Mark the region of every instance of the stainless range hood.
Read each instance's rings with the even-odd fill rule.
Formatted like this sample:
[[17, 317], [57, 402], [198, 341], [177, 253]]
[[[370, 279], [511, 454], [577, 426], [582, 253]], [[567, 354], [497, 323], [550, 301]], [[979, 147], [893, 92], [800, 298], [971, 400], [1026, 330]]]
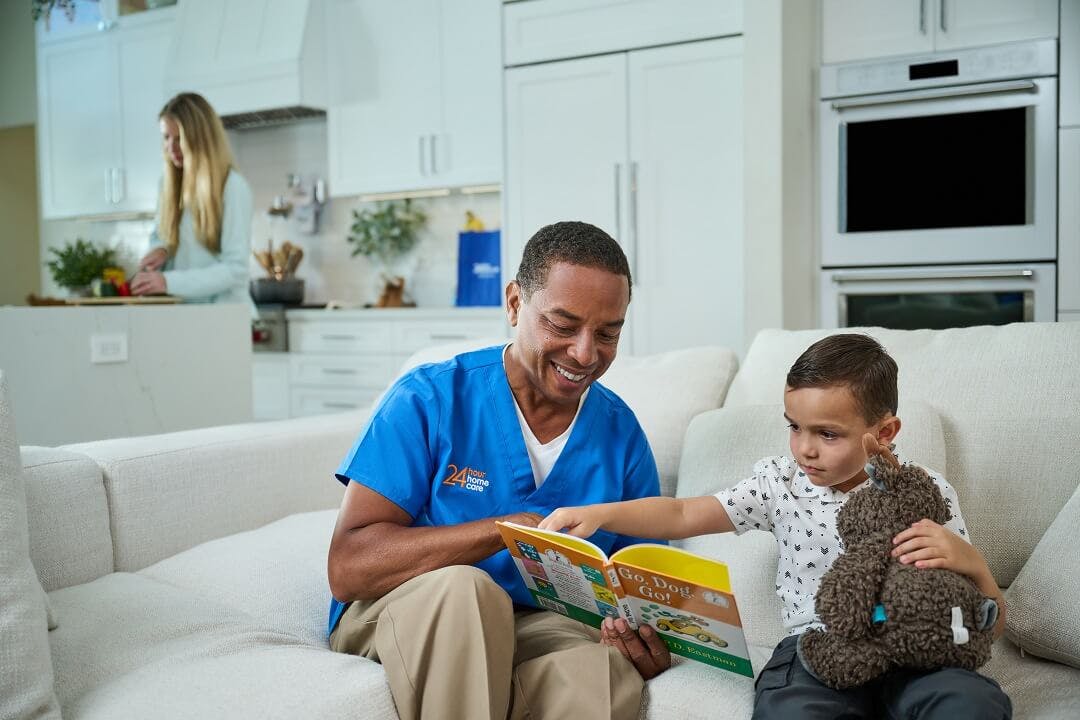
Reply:
[[169, 95], [184, 91], [200, 92], [214, 106], [228, 128], [238, 129], [269, 126], [312, 117], [323, 117], [327, 106], [326, 53], [326, 0], [184, 0], [179, 3], [176, 29], [166, 81], [166, 89]]

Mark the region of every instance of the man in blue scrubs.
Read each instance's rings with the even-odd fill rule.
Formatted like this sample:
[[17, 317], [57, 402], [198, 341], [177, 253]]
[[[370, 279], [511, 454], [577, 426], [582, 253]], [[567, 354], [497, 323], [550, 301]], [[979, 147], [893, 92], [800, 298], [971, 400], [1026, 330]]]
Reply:
[[[361, 655], [382, 662], [401, 718], [638, 717], [643, 681], [668, 668], [671, 659], [663, 642], [646, 628], [639, 637], [620, 621], [600, 632], [556, 613], [535, 609], [493, 522], [501, 519], [534, 526], [554, 508], [659, 495], [658, 475], [652, 453], [634, 415], [614, 393], [595, 382], [613, 362], [631, 293], [630, 267], [617, 243], [600, 229], [586, 223], [564, 222], [544, 227], [527, 243], [516, 279], [506, 288], [506, 312], [518, 335], [513, 343], [459, 355], [450, 361], [416, 368], [393, 385], [336, 473], [347, 489], [330, 546], [328, 569], [331, 590], [330, 643], [333, 650]], [[609, 553], [639, 540], [600, 532], [591, 539]]]

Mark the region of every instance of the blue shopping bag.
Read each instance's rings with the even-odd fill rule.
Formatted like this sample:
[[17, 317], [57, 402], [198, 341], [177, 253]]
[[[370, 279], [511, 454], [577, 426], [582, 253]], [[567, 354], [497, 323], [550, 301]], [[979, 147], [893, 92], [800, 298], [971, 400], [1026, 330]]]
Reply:
[[459, 233], [458, 276], [456, 306], [500, 306], [502, 302], [502, 293], [500, 263], [500, 230], [491, 231], [464, 231]]

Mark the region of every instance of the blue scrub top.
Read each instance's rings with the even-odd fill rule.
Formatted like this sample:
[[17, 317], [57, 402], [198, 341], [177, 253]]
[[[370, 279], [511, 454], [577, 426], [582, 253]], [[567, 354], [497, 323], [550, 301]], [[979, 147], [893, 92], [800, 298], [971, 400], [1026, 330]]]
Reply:
[[[443, 526], [524, 511], [545, 515], [559, 507], [634, 499], [659, 494], [658, 472], [648, 442], [632, 411], [613, 392], [594, 382], [584, 401], [568, 441], [544, 483], [537, 488], [503, 363], [502, 345], [460, 355], [446, 362], [417, 367], [395, 383], [374, 413], [335, 475], [341, 483], [357, 482], [376, 491], [406, 511], [413, 519], [413, 526]], [[475, 564], [488, 573], [519, 605], [534, 605], [507, 549]], [[640, 539], [599, 531], [589, 539], [609, 554]], [[348, 605], [331, 598], [329, 629], [331, 633]]]

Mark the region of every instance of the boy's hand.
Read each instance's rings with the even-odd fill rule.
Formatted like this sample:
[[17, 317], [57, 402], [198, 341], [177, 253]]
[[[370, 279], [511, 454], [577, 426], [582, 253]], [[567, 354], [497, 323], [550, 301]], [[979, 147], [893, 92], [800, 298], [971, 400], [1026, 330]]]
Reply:
[[923, 519], [897, 534], [893, 540], [894, 548], [890, 554], [904, 564], [914, 564], [916, 568], [937, 568], [955, 571], [977, 581], [986, 570], [986, 563], [974, 547], [950, 530], [928, 519]]
[[540, 529], [566, 532], [571, 535], [582, 538], [587, 538], [593, 535], [601, 526], [603, 522], [603, 513], [598, 505], [560, 508], [548, 515], [539, 525]]

